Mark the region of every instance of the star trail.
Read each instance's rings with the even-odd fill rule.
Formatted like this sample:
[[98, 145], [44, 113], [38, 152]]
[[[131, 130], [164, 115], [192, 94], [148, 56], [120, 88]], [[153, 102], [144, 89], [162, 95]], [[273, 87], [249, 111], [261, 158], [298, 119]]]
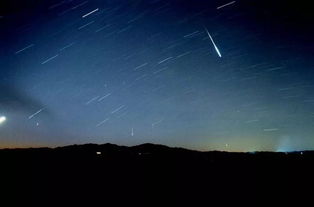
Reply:
[[256, 0], [224, 1], [132, 0], [128, 1], [116, 0], [49, 0], [41, 2], [13, 0], [1, 8], [0, 99], [0, 147], [61, 146], [69, 144], [94, 143], [112, 143], [124, 145], [133, 145], [149, 142], [201, 150], [252, 151], [266, 150], [279, 151], [314, 149], [314, 99], [313, 28], [311, 24], [314, 18], [307, 3], [298, 2], [294, 4], [284, 1]]

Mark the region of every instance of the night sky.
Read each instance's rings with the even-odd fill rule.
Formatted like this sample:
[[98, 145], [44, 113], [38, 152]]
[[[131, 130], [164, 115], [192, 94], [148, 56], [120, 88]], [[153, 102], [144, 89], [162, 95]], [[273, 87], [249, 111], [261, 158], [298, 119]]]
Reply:
[[302, 1], [243, 0], [235, 1], [215, 0], [211, 1], [199, 0], [51, 0], [6, 0], [1, 2], [0, 23], [0, 125], [0, 147], [19, 147], [58, 146], [88, 143], [112, 143], [122, 145], [134, 145], [149, 142], [200, 150], [251, 151], [265, 150], [282, 151], [314, 149], [314, 31], [313, 24], [314, 16], [308, 1]]

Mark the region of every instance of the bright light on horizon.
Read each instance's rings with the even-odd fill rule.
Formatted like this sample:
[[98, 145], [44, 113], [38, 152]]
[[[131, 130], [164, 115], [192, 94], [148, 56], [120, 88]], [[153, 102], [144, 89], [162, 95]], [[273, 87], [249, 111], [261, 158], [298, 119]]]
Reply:
[[1, 124], [6, 121], [6, 117], [5, 116], [1, 116], [0, 119], [0, 124]]

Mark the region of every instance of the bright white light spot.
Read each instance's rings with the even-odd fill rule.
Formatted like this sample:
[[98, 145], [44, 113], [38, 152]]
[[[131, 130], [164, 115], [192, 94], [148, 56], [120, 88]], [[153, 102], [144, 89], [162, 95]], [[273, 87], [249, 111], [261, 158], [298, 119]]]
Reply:
[[102, 153], [100, 152], [96, 152], [97, 155], [100, 155]]
[[1, 116], [0, 119], [0, 124], [1, 124], [6, 121], [6, 117], [5, 116]]

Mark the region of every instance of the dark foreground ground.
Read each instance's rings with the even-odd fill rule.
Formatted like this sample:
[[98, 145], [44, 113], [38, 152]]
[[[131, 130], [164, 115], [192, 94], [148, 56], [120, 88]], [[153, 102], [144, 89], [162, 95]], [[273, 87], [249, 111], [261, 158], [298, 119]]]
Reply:
[[263, 152], [253, 153], [200, 152], [149, 144], [132, 147], [123, 147], [109, 144], [99, 145], [88, 144], [51, 149], [47, 148], [31, 149], [0, 150], [0, 175], [1, 183], [0, 206], [103, 206], [262, 206], [272, 206], [278, 203], [280, 207], [285, 203], [299, 205], [308, 202], [313, 207], [314, 199], [313, 181], [314, 177], [313, 164], [314, 153], [309, 151], [301, 153], [269, 153]]

